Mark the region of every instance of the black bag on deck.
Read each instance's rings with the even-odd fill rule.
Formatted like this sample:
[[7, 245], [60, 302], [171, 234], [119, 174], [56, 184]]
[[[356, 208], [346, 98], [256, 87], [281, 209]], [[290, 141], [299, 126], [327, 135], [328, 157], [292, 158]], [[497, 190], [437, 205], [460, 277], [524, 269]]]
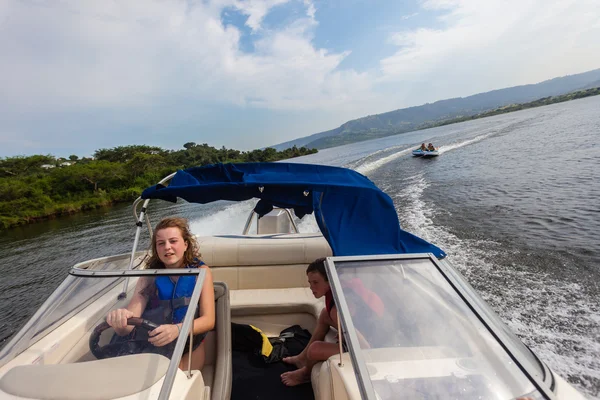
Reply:
[[309, 343], [311, 336], [309, 331], [300, 327], [299, 325], [294, 325], [281, 331], [279, 337], [268, 338], [274, 348], [271, 354], [264, 362], [271, 363], [276, 362], [281, 360], [285, 357], [299, 355]]
[[[232, 349], [238, 351], [250, 353], [261, 357], [264, 362], [268, 364], [277, 362], [288, 356], [292, 356], [300, 354], [309, 342], [311, 337], [310, 332], [297, 325], [292, 326], [281, 331], [279, 336], [267, 338], [253, 327], [249, 325], [232, 323]], [[264, 351], [265, 347], [263, 341], [268, 340], [272, 346], [271, 352], [267, 355]]]

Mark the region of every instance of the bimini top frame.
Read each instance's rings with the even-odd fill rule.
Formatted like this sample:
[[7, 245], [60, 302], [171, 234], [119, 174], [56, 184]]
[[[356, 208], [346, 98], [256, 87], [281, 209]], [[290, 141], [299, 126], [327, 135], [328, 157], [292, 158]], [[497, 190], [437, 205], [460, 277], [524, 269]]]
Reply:
[[[142, 193], [141, 199], [157, 198], [173, 202], [180, 198], [190, 202], [205, 204], [219, 200], [242, 201], [254, 198], [260, 199], [253, 211], [260, 215], [265, 215], [275, 207], [292, 208], [299, 218], [314, 212], [316, 221], [335, 256], [376, 254], [432, 253], [439, 259], [446, 257], [445, 252], [434, 245], [400, 228], [397, 213], [392, 199], [366, 177], [355, 171], [344, 168], [310, 164], [280, 163], [269, 163], [216, 164], [179, 170], [156, 185], [148, 188]], [[170, 185], [164, 186], [168, 179]], [[141, 210], [145, 211], [146, 202]]]

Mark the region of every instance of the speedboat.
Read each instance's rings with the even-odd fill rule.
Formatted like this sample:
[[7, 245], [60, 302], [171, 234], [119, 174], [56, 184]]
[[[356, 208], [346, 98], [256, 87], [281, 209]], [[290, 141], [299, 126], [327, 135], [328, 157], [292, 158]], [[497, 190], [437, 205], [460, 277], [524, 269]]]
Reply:
[[412, 151], [412, 155], [416, 157], [422, 157], [426, 158], [430, 157], [434, 157], [439, 155], [439, 151], [437, 148], [434, 150], [428, 150], [424, 151], [420, 149], [417, 149]]
[[[278, 382], [264, 382], [260, 372], [248, 378], [254, 383], [241, 392], [235, 386], [243, 378], [232, 356], [232, 323], [253, 325], [269, 337], [277, 337], [284, 327], [298, 325], [312, 332], [325, 302], [314, 297], [307, 285], [306, 266], [317, 258], [326, 257], [325, 265], [339, 317], [340, 331], [331, 330], [325, 340], [340, 343], [340, 353], [313, 366], [309, 397], [319, 400], [362, 399], [585, 399], [575, 389], [555, 373], [512, 333], [448, 260], [443, 249], [401, 229], [392, 199], [363, 175], [345, 168], [291, 163], [215, 164], [178, 171], [143, 192], [133, 205], [137, 226], [131, 253], [84, 261], [72, 267], [67, 278], [0, 352], [0, 399], [193, 399], [266, 398], [275, 384], [290, 394], [297, 393]], [[206, 338], [206, 363], [201, 371], [178, 366], [186, 346], [192, 346], [191, 324], [204, 279], [204, 269], [153, 270], [145, 267], [149, 252], [137, 249], [145, 224], [152, 233], [148, 213], [151, 199], [160, 199], [173, 202], [179, 198], [191, 203], [204, 204], [220, 200], [239, 201], [258, 199], [241, 234], [197, 236], [203, 261], [210, 266], [215, 284], [216, 325]], [[173, 345], [159, 351], [151, 349], [142, 335], [156, 326], [150, 318], [129, 320], [141, 335], [123, 340], [103, 321], [108, 311], [128, 304], [137, 280], [184, 274], [196, 275], [196, 283], [180, 336]], [[321, 233], [299, 233], [295, 220], [313, 212]]]

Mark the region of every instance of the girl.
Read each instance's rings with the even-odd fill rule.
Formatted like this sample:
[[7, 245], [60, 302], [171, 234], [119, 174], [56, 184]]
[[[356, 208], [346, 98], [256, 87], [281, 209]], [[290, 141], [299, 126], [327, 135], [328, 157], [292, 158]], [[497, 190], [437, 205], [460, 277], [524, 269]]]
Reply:
[[[193, 325], [194, 343], [192, 354], [187, 353], [189, 348], [186, 344], [179, 368], [186, 370], [190, 356], [192, 369], [201, 370], [205, 359], [205, 345], [203, 341], [208, 331], [214, 329], [215, 321], [214, 290], [211, 271], [199, 258], [198, 245], [190, 231], [187, 221], [182, 218], [164, 218], [155, 228], [152, 240], [152, 254], [148, 262], [148, 269], [205, 268], [205, 276], [202, 291]], [[191, 297], [195, 282], [195, 276], [160, 276], [155, 278], [139, 278], [134, 294], [127, 308], [113, 310], [108, 314], [106, 321], [120, 337], [129, 334], [134, 327], [127, 325], [127, 319], [133, 317], [141, 317], [149, 302], [156, 303], [165, 308], [168, 322], [149, 332], [148, 342], [159, 348], [175, 341], [181, 333], [182, 322], [187, 310], [185, 299]]]

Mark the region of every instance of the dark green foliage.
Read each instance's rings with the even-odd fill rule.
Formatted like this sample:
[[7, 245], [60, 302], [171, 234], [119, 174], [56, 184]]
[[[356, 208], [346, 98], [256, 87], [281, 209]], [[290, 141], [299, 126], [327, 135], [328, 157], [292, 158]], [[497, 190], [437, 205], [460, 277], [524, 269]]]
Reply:
[[48, 218], [104, 206], [119, 202], [129, 202], [138, 197], [145, 188], [156, 183], [162, 178], [178, 169], [221, 162], [256, 162], [275, 161], [315, 153], [316, 149], [299, 148], [295, 147], [279, 152], [272, 148], [261, 149], [245, 152], [225, 148], [217, 149], [205, 143], [201, 145], [191, 142], [184, 144], [184, 149], [175, 151], [165, 150], [161, 148], [141, 145], [115, 147], [111, 149], [102, 149], [95, 152], [94, 159], [70, 155], [71, 165], [60, 166], [65, 160], [56, 158], [50, 155], [19, 156], [0, 159], [0, 230]]

